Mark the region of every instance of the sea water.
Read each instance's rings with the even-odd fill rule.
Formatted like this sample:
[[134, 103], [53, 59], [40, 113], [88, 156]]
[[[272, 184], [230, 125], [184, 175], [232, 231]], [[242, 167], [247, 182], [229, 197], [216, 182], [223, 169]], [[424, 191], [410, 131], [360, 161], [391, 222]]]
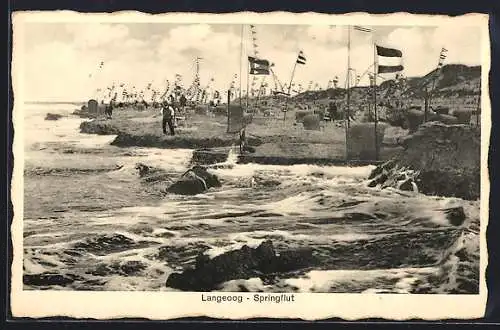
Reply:
[[[255, 247], [269, 238], [277, 251], [307, 247], [311, 248], [319, 266], [274, 276], [270, 279], [237, 279], [220, 284], [220, 291], [390, 293], [477, 293], [479, 276], [479, 203], [453, 198], [431, 197], [416, 193], [367, 188], [367, 178], [374, 166], [346, 167], [304, 165], [280, 166], [237, 163], [234, 153], [219, 169], [211, 170], [222, 180], [222, 187], [196, 196], [167, 195], [160, 192], [161, 185], [143, 182], [134, 167], [139, 163], [162, 168], [174, 180], [188, 168], [193, 151], [146, 148], [120, 148], [109, 145], [114, 137], [79, 133], [79, 125], [84, 120], [70, 114], [79, 106], [72, 104], [26, 104], [24, 109], [24, 205], [23, 224], [24, 272], [26, 276], [44, 274], [60, 276], [64, 280], [51, 283], [26, 281], [24, 289], [79, 290], [172, 290], [164, 285], [168, 275], [192, 266], [199, 252], [213, 257], [244, 245]], [[465, 208], [466, 220], [459, 227], [450, 224], [441, 209], [457, 206]], [[58, 121], [44, 121], [47, 112], [63, 114]]]

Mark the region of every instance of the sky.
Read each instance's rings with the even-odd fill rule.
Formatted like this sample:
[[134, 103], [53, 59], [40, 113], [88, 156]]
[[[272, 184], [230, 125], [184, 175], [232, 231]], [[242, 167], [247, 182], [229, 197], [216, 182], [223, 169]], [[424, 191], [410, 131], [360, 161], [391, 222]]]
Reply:
[[[176, 74], [182, 75], [184, 85], [191, 85], [195, 72], [195, 58], [200, 56], [200, 75], [202, 87], [213, 77], [212, 88], [222, 91], [227, 90], [235, 75], [237, 88], [241, 79], [242, 89], [246, 89], [247, 80], [245, 56], [254, 54], [250, 26], [222, 24], [116, 23], [92, 23], [25, 23], [23, 39], [24, 47], [21, 63], [25, 72], [22, 86], [26, 100], [34, 101], [79, 101], [95, 97], [96, 89], [122, 83], [128, 86], [135, 85], [139, 91], [149, 83], [161, 90], [168, 80], [173, 83]], [[350, 57], [351, 67], [357, 74], [362, 75], [374, 61], [373, 41], [378, 45], [400, 49], [403, 53], [404, 76], [422, 76], [435, 68], [442, 47], [448, 49], [445, 64], [456, 63], [479, 66], [481, 59], [480, 48], [481, 36], [479, 27], [442, 25], [429, 27], [393, 26], [371, 26], [372, 34], [351, 29]], [[344, 86], [347, 69], [348, 28], [344, 26], [310, 25], [255, 25], [256, 41], [259, 56], [275, 63], [273, 70], [284, 85], [288, 85], [298, 52], [302, 49], [307, 59], [307, 64], [296, 66], [294, 82], [306, 88], [311, 80], [325, 88], [329, 80], [337, 76], [340, 85]], [[274, 84], [272, 77], [268, 76], [265, 81], [273, 88]], [[369, 82], [366, 74], [359, 84], [364, 85]]]

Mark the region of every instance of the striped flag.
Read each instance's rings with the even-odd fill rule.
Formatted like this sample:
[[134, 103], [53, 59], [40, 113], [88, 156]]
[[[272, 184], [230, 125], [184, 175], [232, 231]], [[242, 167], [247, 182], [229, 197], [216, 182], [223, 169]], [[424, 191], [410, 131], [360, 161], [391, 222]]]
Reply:
[[354, 29], [358, 31], [365, 32], [371, 32], [373, 31], [369, 28], [367, 28], [360, 26], [354, 26]]
[[297, 58], [296, 62], [297, 64], [301, 64], [305, 65], [306, 63], [306, 58], [303, 52], [304, 51], [300, 51]]
[[443, 63], [446, 58], [447, 57], [446, 52], [448, 52], [448, 50], [444, 48], [442, 48], [440, 54], [439, 58], [438, 65], [439, 68], [443, 66]]
[[392, 48], [388, 48], [376, 45], [376, 52], [378, 57], [377, 66], [377, 71], [380, 75], [380, 73], [392, 73], [402, 71], [404, 68], [402, 64], [402, 53], [400, 50]]

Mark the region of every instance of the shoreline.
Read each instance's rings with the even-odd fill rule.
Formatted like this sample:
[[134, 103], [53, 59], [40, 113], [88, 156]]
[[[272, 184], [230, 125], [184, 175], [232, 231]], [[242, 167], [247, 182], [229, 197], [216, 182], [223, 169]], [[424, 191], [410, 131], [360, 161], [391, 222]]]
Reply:
[[[236, 163], [241, 164], [290, 165], [305, 164], [325, 166], [346, 166], [350, 167], [372, 165], [378, 166], [368, 178], [370, 187], [392, 187], [402, 190], [418, 192], [432, 196], [457, 197], [472, 201], [479, 198], [480, 185], [479, 168], [480, 127], [463, 124], [446, 124], [438, 122], [428, 122], [420, 126], [416, 132], [407, 135], [397, 131], [384, 135], [378, 160], [374, 160], [370, 157], [346, 160], [345, 133], [343, 129], [332, 124], [317, 131], [309, 131], [290, 123], [274, 121], [262, 122], [257, 123], [250, 123], [247, 128], [247, 145], [254, 150], [236, 156]], [[165, 149], [183, 148], [194, 150], [190, 165], [210, 165], [227, 162], [231, 149], [237, 149], [237, 135], [226, 133], [225, 117], [192, 116], [188, 122], [178, 128], [178, 135], [166, 136], [162, 134], [159, 116], [152, 115], [150, 110], [118, 109], [115, 118], [110, 120], [96, 119], [83, 122], [80, 126], [80, 132], [104, 135], [118, 135], [110, 144], [119, 147], [153, 147]], [[366, 141], [362, 141], [357, 147], [365, 148]], [[358, 127], [369, 130], [364, 123]], [[387, 130], [394, 128], [387, 125]]]
[[[227, 133], [225, 117], [191, 116], [186, 124], [177, 128], [177, 134], [173, 136], [161, 134], [161, 118], [151, 113], [151, 110], [117, 109], [113, 119], [108, 120], [95, 118], [82, 122], [80, 126], [80, 133], [104, 135], [117, 135], [110, 145], [121, 147], [148, 147], [166, 149], [174, 149], [181, 148], [194, 150], [192, 163], [202, 165], [209, 165], [227, 161], [231, 149], [237, 150], [239, 143], [237, 134]], [[351, 166], [378, 165], [390, 159], [396, 154], [401, 151], [401, 147], [396, 145], [382, 145], [379, 160], [365, 159], [353, 159], [346, 161], [345, 138], [345, 130], [330, 123], [321, 130], [315, 131], [309, 131], [295, 125], [291, 121], [286, 123], [279, 120], [270, 121], [271, 124], [263, 123], [257, 119], [247, 127], [247, 145], [253, 150], [237, 156], [237, 163], [246, 164], [251, 163], [271, 165], [288, 165], [301, 164]], [[77, 110], [74, 114], [86, 118], [91, 117]]]

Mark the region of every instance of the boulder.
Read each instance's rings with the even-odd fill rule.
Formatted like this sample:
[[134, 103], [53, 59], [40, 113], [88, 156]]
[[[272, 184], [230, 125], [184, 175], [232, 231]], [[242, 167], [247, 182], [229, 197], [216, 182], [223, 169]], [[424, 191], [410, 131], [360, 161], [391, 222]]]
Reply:
[[480, 129], [474, 126], [466, 125], [448, 125], [438, 122], [429, 122], [424, 124], [414, 133], [402, 140], [404, 149], [391, 160], [375, 168], [370, 175], [368, 185], [370, 187], [392, 187], [412, 191], [415, 185], [422, 194], [462, 198], [468, 200], [477, 200], [480, 195]]
[[449, 208], [443, 210], [447, 218], [451, 225], [455, 226], [459, 226], [462, 225], [466, 218], [466, 216], [464, 210], [462, 206], [457, 207]]
[[412, 179], [406, 179], [403, 183], [399, 185], [399, 189], [403, 191], [413, 191], [414, 189], [413, 183], [414, 183]]
[[444, 114], [442, 115], [438, 115], [438, 119], [437, 120], [443, 123], [451, 125], [452, 124], [457, 124], [458, 122], [458, 118], [454, 116], [448, 115], [444, 115]]
[[139, 177], [145, 182], [149, 183], [162, 182], [166, 181], [170, 183], [172, 182], [171, 175], [164, 170], [160, 168], [153, 167], [142, 163], [137, 163], [135, 168], [139, 173]]
[[46, 120], [57, 120], [63, 117], [63, 116], [59, 114], [47, 113], [45, 119]]
[[318, 115], [316, 114], [307, 114], [309, 115], [305, 115], [302, 119], [302, 123], [305, 130], [320, 130], [321, 128], [320, 119]]
[[23, 274], [23, 282], [25, 285], [36, 286], [65, 286], [72, 283], [76, 280], [81, 280], [82, 278], [76, 275], [70, 274], [61, 274], [45, 272], [46, 273], [34, 274]]
[[468, 110], [457, 110], [453, 111], [453, 117], [454, 115], [457, 119], [457, 122], [460, 124], [469, 124], [471, 120], [472, 115], [472, 111]]
[[206, 168], [201, 166], [194, 166], [183, 174], [180, 179], [173, 184], [168, 188], [167, 187], [167, 192], [176, 194], [185, 195], [194, 195], [205, 192], [209, 189], [213, 187], [220, 187], [221, 184], [217, 176], [208, 172]]
[[412, 110], [408, 110], [406, 114], [406, 118], [408, 123], [408, 127], [410, 132], [411, 133], [415, 132], [418, 128], [424, 121], [424, 117], [425, 115], [423, 111], [416, 110], [414, 109], [410, 109]]
[[311, 249], [299, 249], [291, 251], [284, 251], [277, 254], [271, 241], [269, 240], [262, 243], [256, 248], [251, 248], [246, 245], [239, 249], [226, 252], [211, 259], [207, 255], [201, 254], [197, 256], [195, 267], [184, 270], [182, 273], [174, 273], [169, 276], [166, 282], [167, 287], [183, 290], [198, 291], [209, 291], [217, 289], [218, 285], [224, 282], [236, 279], [245, 279], [262, 276], [269, 274], [296, 270], [316, 265]]
[[[376, 160], [377, 155], [380, 151], [387, 125], [383, 123], [377, 123], [377, 139], [375, 139], [375, 123], [357, 123], [351, 125], [348, 131], [347, 148], [347, 152], [349, 160]], [[377, 145], [374, 143], [377, 142]]]

